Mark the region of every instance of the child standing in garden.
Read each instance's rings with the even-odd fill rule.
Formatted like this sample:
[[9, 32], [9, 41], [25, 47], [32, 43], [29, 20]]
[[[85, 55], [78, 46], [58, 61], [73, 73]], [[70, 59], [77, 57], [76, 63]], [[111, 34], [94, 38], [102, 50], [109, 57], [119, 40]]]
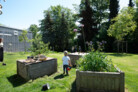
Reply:
[[63, 73], [64, 75], [66, 70], [66, 75], [70, 75], [68, 73], [68, 69], [67, 69], [70, 65], [71, 67], [71, 62], [69, 57], [68, 56], [67, 57], [68, 53], [67, 51], [64, 51], [64, 57], [62, 58], [63, 64]]

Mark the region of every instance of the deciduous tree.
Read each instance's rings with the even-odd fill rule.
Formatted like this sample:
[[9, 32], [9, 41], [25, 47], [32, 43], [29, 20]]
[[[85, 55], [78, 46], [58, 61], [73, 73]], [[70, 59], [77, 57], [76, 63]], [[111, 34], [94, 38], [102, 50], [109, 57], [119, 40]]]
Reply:
[[135, 9], [131, 8], [127, 7], [129, 8], [124, 8], [122, 9], [120, 14], [116, 17], [113, 19], [111, 20], [114, 21], [115, 21], [115, 23], [111, 25], [109, 29], [108, 30], [108, 35], [111, 36], [115, 37], [116, 39], [120, 41], [124, 40], [124, 38], [125, 36], [134, 32], [136, 27], [136, 22], [133, 20], [135, 11], [133, 10]]
[[36, 24], [32, 24], [31, 26], [30, 24], [29, 31], [33, 32], [32, 33], [34, 39], [36, 35], [39, 30], [38, 26]]
[[25, 31], [24, 29], [19, 37], [19, 41], [21, 42], [25, 42], [24, 43], [25, 53], [26, 51], [26, 43], [28, 40], [27, 33], [26, 29]]

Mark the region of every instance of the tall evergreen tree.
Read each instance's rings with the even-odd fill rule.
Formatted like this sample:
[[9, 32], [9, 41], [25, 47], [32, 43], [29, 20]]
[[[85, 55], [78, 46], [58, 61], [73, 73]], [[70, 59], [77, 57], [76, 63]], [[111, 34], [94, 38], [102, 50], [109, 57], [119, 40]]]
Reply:
[[[65, 17], [64, 11], [61, 16], [61, 20], [60, 18], [61, 22], [60, 20], [58, 27], [56, 24], [58, 32], [57, 30], [56, 32], [56, 36], [57, 40], [56, 38], [57, 45], [56, 43], [56, 49], [59, 51], [65, 51], [63, 50], [67, 49], [68, 44], [68, 40], [70, 33], [69, 35], [69, 30], [68, 29], [69, 25], [66, 18]], [[62, 41], [61, 42], [61, 40], [62, 40]]]
[[93, 11], [91, 7], [90, 6], [90, 1], [88, 0], [84, 0], [86, 1], [82, 0], [80, 6], [80, 17], [82, 17], [82, 20], [79, 22], [84, 25], [83, 29], [82, 32], [83, 30], [82, 35], [84, 31], [84, 36], [86, 41], [91, 41], [96, 34], [97, 32], [97, 25], [93, 15]]
[[48, 10], [47, 12], [44, 19], [41, 21], [40, 28], [42, 36], [42, 39], [44, 43], [46, 43], [50, 42], [50, 46], [53, 48], [54, 48], [55, 42], [55, 38], [53, 25], [54, 25], [52, 20], [51, 17], [50, 13]]
[[109, 10], [110, 12], [109, 17], [109, 21], [111, 21], [111, 19], [112, 19], [118, 15], [119, 7], [119, 0], [110, 0]]
[[[110, 25], [114, 23], [116, 21], [112, 21], [112, 22], [111, 24], [111, 20], [117, 16], [119, 11], [119, 0], [110, 0], [109, 7], [109, 23], [106, 24], [108, 25], [107, 30], [110, 26]], [[114, 45], [115, 38], [114, 37], [110, 37], [107, 35], [107, 31], [105, 32], [106, 36], [105, 34], [107, 41], [106, 39], [107, 43], [106, 48], [109, 48], [106, 50], [110, 52], [111, 50], [112, 52], [115, 46]]]
[[[67, 49], [68, 43], [69, 33], [68, 26], [69, 28], [68, 24], [67, 19], [66, 21], [65, 15], [66, 14], [62, 13], [61, 24], [61, 31], [63, 35], [62, 37], [61, 35], [61, 39], [65, 39], [63, 41], [59, 41], [63, 43], [61, 44], [62, 46], [61, 50], [62, 49], [63, 50]], [[61, 47], [61, 46], [60, 45], [60, 47]]]
[[133, 4], [132, 0], [129, 0], [129, 4], [128, 5], [129, 7], [133, 7], [134, 6], [134, 2]]
[[69, 49], [66, 47], [70, 47], [68, 46], [69, 44], [69, 39], [73, 39], [74, 33], [73, 34], [73, 29], [76, 27], [75, 24], [73, 16], [73, 14], [70, 9], [62, 7], [63, 6], [57, 5], [59, 6], [51, 6], [48, 10], [44, 12], [45, 16], [45, 18], [41, 21], [41, 25], [40, 29], [42, 34], [42, 38], [45, 43], [46, 43], [50, 42], [50, 46], [53, 48], [55, 49], [53, 50], [59, 51], [63, 51], [65, 49]]

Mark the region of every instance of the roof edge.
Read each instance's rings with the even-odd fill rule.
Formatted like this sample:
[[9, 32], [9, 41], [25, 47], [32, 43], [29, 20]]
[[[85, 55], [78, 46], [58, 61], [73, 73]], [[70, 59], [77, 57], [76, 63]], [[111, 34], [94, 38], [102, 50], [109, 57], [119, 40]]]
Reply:
[[[10, 27], [0, 25], [0, 27], [11, 29], [16, 30], [23, 31], [23, 29], [19, 29]], [[32, 31], [28, 31], [26, 32], [30, 32]]]

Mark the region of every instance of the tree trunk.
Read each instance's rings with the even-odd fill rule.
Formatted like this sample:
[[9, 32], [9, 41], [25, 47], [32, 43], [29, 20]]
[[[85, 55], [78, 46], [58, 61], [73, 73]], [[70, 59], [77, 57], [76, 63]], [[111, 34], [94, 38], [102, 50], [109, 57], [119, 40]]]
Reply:
[[118, 47], [117, 45], [118, 51], [119, 54], [119, 41], [117, 41]]
[[24, 41], [24, 54], [26, 51], [26, 41]]

